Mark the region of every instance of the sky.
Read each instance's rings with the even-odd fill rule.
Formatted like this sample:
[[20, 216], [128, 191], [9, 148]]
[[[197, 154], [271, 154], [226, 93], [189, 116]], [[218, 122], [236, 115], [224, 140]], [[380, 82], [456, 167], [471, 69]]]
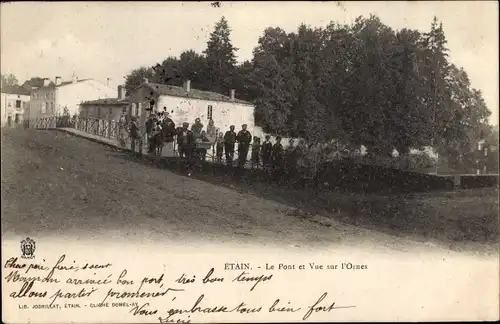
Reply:
[[222, 2], [219, 8], [212, 7], [209, 2], [26, 2], [2, 3], [0, 8], [1, 58], [1, 73], [14, 73], [20, 82], [34, 76], [53, 78], [58, 75], [67, 80], [74, 74], [80, 78], [94, 78], [104, 83], [108, 77], [112, 86], [124, 83], [124, 76], [132, 70], [141, 66], [151, 66], [162, 61], [169, 56], [177, 56], [185, 50], [203, 51], [215, 23], [225, 16], [232, 30], [231, 37], [234, 46], [238, 48], [237, 55], [240, 62], [251, 58], [253, 49], [266, 27], [280, 27], [289, 32], [295, 31], [301, 23], [316, 27], [326, 26], [329, 22], [352, 23], [356, 17], [375, 14], [386, 24], [395, 29], [409, 28], [427, 32], [435, 15], [442, 21], [447, 39], [451, 62], [464, 68], [469, 75], [473, 87], [482, 91], [488, 107], [492, 112], [490, 123], [498, 124], [499, 91], [498, 14], [499, 7], [497, 1], [367, 2], [362, 1], [344, 2]]

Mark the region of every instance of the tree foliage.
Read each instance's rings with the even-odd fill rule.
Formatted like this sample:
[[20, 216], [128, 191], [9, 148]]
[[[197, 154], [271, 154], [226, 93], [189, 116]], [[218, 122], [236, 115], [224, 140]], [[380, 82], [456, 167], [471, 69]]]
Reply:
[[1, 85], [4, 86], [13, 86], [18, 85], [18, 80], [14, 74], [10, 73], [8, 74], [2, 74], [1, 77]]
[[145, 79], [151, 80], [152, 82], [154, 75], [154, 71], [152, 68], [146, 67], [141, 67], [137, 69], [135, 69], [128, 74], [125, 78], [125, 88], [127, 92], [128, 94], [128, 92], [144, 83]]
[[235, 72], [236, 60], [236, 52], [238, 49], [233, 46], [230, 39], [230, 34], [231, 30], [225, 17], [222, 17], [220, 21], [216, 23], [214, 30], [210, 35], [207, 45], [207, 47], [204, 53], [206, 57], [207, 69], [206, 77], [208, 81], [209, 88], [213, 91], [223, 93], [231, 87]]

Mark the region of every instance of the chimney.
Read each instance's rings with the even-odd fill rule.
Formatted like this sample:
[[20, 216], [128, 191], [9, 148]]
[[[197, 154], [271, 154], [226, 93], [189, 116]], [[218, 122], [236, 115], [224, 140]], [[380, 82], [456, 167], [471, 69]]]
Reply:
[[120, 85], [118, 87], [118, 99], [120, 100], [125, 99], [125, 90], [124, 86]]
[[61, 77], [57, 76], [55, 78], [55, 85], [57, 86], [61, 85]]
[[44, 78], [43, 81], [43, 86], [47, 86], [51, 83], [50, 82], [49, 78]]
[[235, 89], [231, 89], [230, 92], [230, 97], [231, 101], [234, 101], [235, 99]]
[[106, 85], [109, 86], [110, 84], [110, 78], [108, 77], [106, 81]]
[[191, 88], [191, 82], [190, 80], [186, 80], [184, 84], [184, 89], [188, 92], [190, 92]]
[[78, 77], [74, 76], [72, 78], [72, 83], [77, 83], [78, 79]]

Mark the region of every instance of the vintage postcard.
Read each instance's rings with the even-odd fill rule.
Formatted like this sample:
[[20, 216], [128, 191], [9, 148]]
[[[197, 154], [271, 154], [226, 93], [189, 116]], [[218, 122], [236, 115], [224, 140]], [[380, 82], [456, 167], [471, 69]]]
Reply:
[[498, 96], [498, 3], [493, 1], [283, 2], [85, 2], [5, 2], [1, 4], [1, 146], [2, 310], [4, 323], [186, 323], [416, 321], [491, 321], [499, 319]]

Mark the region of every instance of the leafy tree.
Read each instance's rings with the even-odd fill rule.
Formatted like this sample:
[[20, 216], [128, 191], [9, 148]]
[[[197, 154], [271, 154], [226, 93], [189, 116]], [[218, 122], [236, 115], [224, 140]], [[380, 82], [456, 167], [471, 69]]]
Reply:
[[135, 88], [139, 86], [144, 82], [145, 78], [149, 80], [153, 80], [154, 75], [154, 71], [153, 68], [144, 67], [140, 67], [140, 68], [134, 70], [129, 74], [125, 77], [125, 88], [127, 92], [128, 93]]
[[14, 74], [8, 73], [10, 74], [2, 74], [1, 77], [1, 85], [4, 86], [13, 86], [18, 85], [18, 80]]
[[230, 34], [231, 30], [225, 17], [222, 17], [220, 21], [215, 26], [214, 30], [210, 35], [206, 50], [203, 52], [206, 56], [207, 70], [208, 88], [215, 92], [224, 93], [231, 87], [235, 71], [236, 61], [236, 57], [235, 53], [238, 49], [233, 46], [230, 40]]
[[236, 67], [234, 75], [232, 82], [232, 87], [236, 90], [237, 96], [240, 99], [251, 101], [257, 98], [256, 89], [252, 81], [253, 77], [254, 67], [251, 61], [246, 61]]
[[201, 90], [210, 90], [209, 85], [207, 81], [207, 77], [208, 71], [207, 61], [204, 55], [199, 54], [192, 50], [181, 53], [179, 60], [179, 69], [182, 76], [184, 80], [188, 79], [192, 81], [192, 86]]
[[163, 84], [170, 84], [180, 86], [183, 82], [183, 77], [180, 65], [179, 58], [171, 56], [165, 59], [161, 64], [157, 64], [152, 67], [153, 75], [153, 82]]

